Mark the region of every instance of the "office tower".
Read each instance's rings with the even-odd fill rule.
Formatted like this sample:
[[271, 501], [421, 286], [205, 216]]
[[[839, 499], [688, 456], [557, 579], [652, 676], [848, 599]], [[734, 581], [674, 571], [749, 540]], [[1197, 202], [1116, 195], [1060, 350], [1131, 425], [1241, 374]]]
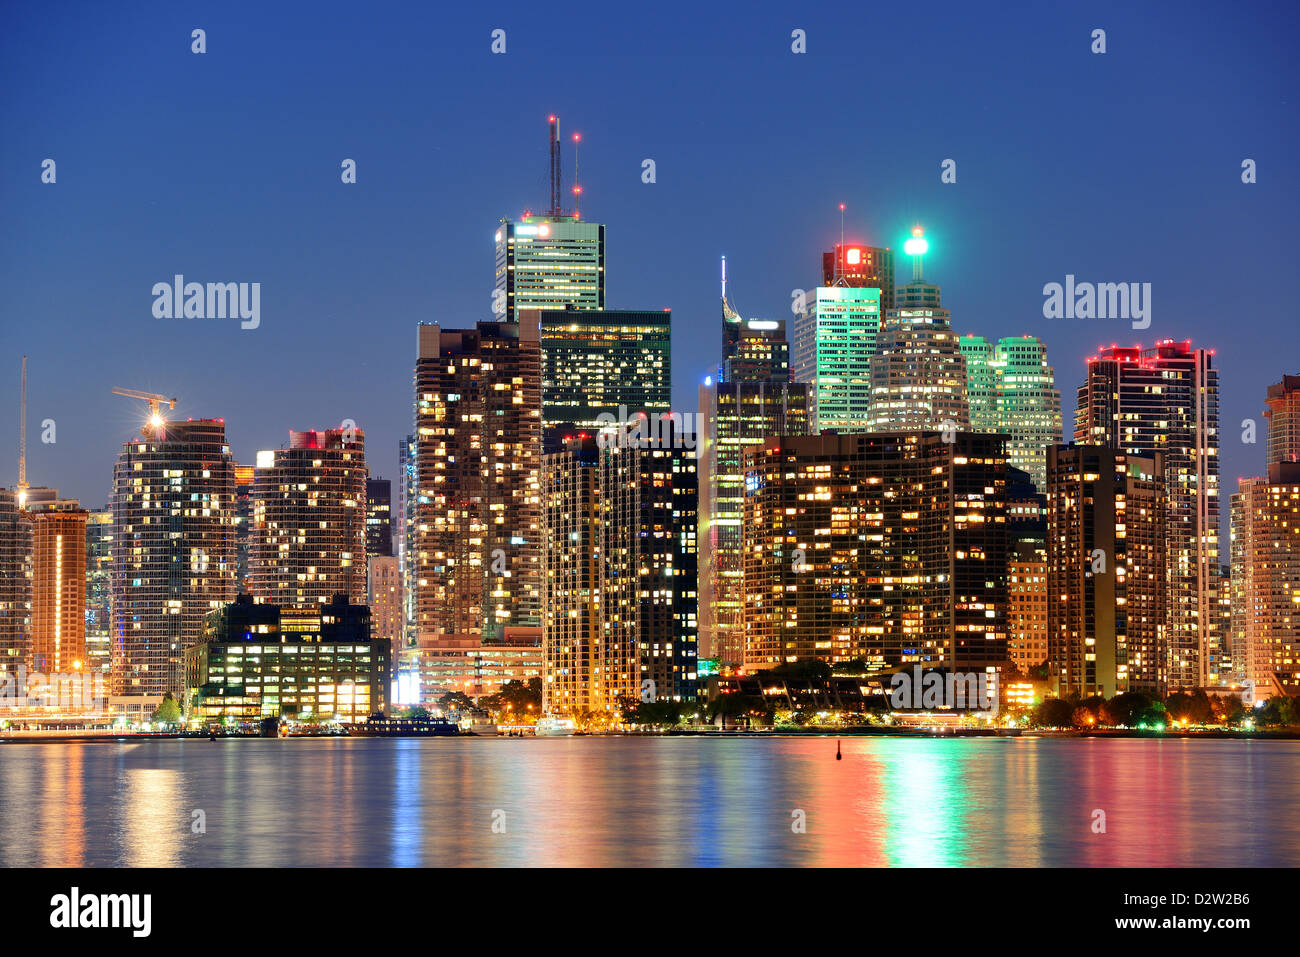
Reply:
[[1001, 423], [998, 416], [996, 378], [994, 368], [994, 349], [984, 336], [964, 335], [959, 337], [959, 348], [965, 360], [967, 380], [967, 393], [971, 431], [990, 433], [999, 432]]
[[579, 309], [605, 309], [605, 226], [584, 222], [571, 216], [531, 215], [526, 213], [519, 221], [503, 218], [496, 233], [496, 271], [494, 309], [499, 321], [516, 321], [523, 310], [562, 310], [571, 305]]
[[574, 437], [562, 451], [545, 456], [546, 611], [543, 628], [543, 646], [547, 662], [543, 709], [555, 714], [617, 713], [627, 704], [643, 701], [693, 702], [696, 691], [697, 625], [697, 558], [696, 540], [698, 488], [693, 437], [664, 420], [654, 436], [640, 436], [620, 425], [606, 429], [600, 437]]
[[1007, 470], [1000, 436], [957, 432], [948, 443], [940, 432], [902, 433], [771, 438], [745, 451], [744, 594], [746, 609], [746, 666], [764, 668], [799, 658], [816, 657], [833, 662], [862, 659], [870, 669], [886, 669], [915, 662], [942, 663], [960, 670], [1002, 667], [1007, 652]]
[[239, 593], [250, 593], [252, 560], [251, 555], [253, 503], [252, 497], [255, 466], [235, 463], [235, 518], [237, 561], [237, 580]]
[[1108, 698], [1122, 692], [1142, 691], [1163, 696], [1165, 689], [1166, 591], [1165, 584], [1165, 466], [1160, 452], [1143, 458], [1101, 446], [1061, 445], [1049, 447], [1047, 460], [1049, 664], [1059, 694], [1102, 695]]
[[1267, 390], [1267, 406], [1264, 414], [1268, 424], [1267, 451], [1266, 463], [1270, 465], [1280, 462], [1300, 462], [1300, 375], [1284, 375], [1279, 383], [1269, 386]]
[[1036, 487], [1044, 488], [1046, 447], [1062, 442], [1062, 426], [1059, 392], [1054, 384], [1054, 371], [1047, 361], [1045, 346], [1036, 337], [1005, 337], [991, 344], [984, 337], [969, 335], [960, 337], [960, 347], [966, 362], [968, 396], [972, 431], [1002, 433], [1008, 436], [1008, 462], [1029, 473]]
[[419, 356], [415, 371], [416, 470], [413, 557], [415, 563], [417, 627], [419, 638], [472, 634], [493, 641], [510, 625], [540, 626], [540, 540], [541, 366], [536, 314], [517, 323], [479, 322], [474, 329], [446, 330], [435, 324], [419, 325]]
[[84, 674], [87, 663], [85, 629], [86, 590], [86, 526], [88, 513], [71, 500], [60, 500], [28, 509], [32, 530], [32, 662], [34, 670], [46, 674]]
[[998, 431], [1008, 436], [1007, 453], [1010, 464], [1029, 473], [1036, 487], [1044, 489], [1046, 478], [1046, 448], [1062, 442], [1062, 416], [1059, 390], [1055, 387], [1054, 368], [1048, 363], [1045, 345], [1036, 336], [1002, 337], [996, 343], [993, 356]]
[[113, 538], [112, 511], [108, 508], [89, 511], [86, 522], [86, 553], [85, 557], [86, 593], [85, 616], [86, 666], [88, 673], [99, 676], [107, 687], [111, 681], [112, 665], [112, 640], [110, 602]]
[[111, 582], [114, 690], [116, 694], [154, 697], [182, 690], [184, 651], [202, 638], [204, 615], [234, 599], [237, 592], [237, 560], [235, 534], [235, 464], [226, 440], [224, 420], [194, 419], [145, 425], [138, 436], [125, 443], [115, 465], [113, 502], [113, 572]]
[[366, 469], [363, 432], [357, 428], [290, 432], [289, 448], [258, 451], [252, 496], [253, 510], [251, 541], [251, 593], [256, 601], [288, 607], [328, 604], [334, 594], [342, 594], [358, 605], [366, 601]]
[[1234, 657], [1247, 680], [1253, 682], [1256, 700], [1279, 694], [1300, 695], [1300, 462], [1286, 460], [1270, 463], [1267, 477], [1240, 478], [1237, 492], [1231, 498], [1231, 582], [1235, 598], [1233, 606]]
[[203, 640], [187, 650], [185, 657], [186, 698], [193, 704], [192, 715], [204, 721], [256, 721], [270, 716], [315, 721], [333, 719], [351, 723], [365, 721], [372, 713], [387, 711], [390, 675], [388, 640], [372, 634], [369, 609], [340, 594], [323, 604], [304, 607], [284, 607], [255, 601], [247, 594], [207, 616]]
[[875, 247], [854, 243], [837, 243], [833, 250], [823, 254], [823, 276], [822, 285], [826, 287], [841, 286], [857, 288], [875, 288], [880, 290], [880, 305], [883, 314], [895, 308], [894, 253], [892, 249]]
[[643, 411], [655, 417], [669, 411], [671, 396], [670, 310], [638, 311], [570, 308], [542, 311], [538, 317], [542, 367], [542, 413], [545, 447], [550, 452], [562, 447], [564, 435], [586, 430], [590, 431]]
[[397, 557], [392, 555], [374, 555], [367, 558], [367, 604], [371, 612], [371, 626], [374, 637], [388, 640], [391, 653], [391, 663], [395, 676], [399, 661], [399, 653], [403, 647], [403, 596]]
[[881, 322], [881, 290], [870, 287], [818, 287], [812, 291], [812, 302], [795, 317], [792, 367], [795, 380], [809, 386], [810, 431], [833, 430], [844, 432], [871, 430], [871, 360], [877, 349]]
[[602, 566], [602, 623], [600, 708], [611, 713], [627, 702], [644, 700], [686, 702], [695, 700], [698, 626], [698, 569], [697, 565], [698, 485], [694, 434], [686, 433], [665, 418], [654, 437], [607, 442], [600, 455], [600, 551]]
[[914, 260], [914, 281], [896, 290], [896, 308], [885, 314], [869, 366], [871, 400], [868, 420], [873, 431], [910, 431], [914, 430], [967, 431], [970, 427], [966, 364], [957, 335], [952, 331], [950, 312], [940, 306], [940, 287], [923, 281], [921, 263], [928, 246], [918, 227], [904, 249]]
[[808, 385], [791, 381], [784, 321], [743, 320], [726, 301], [724, 272], [723, 313], [723, 357], [717, 381], [709, 377], [700, 388], [699, 489], [699, 645], [701, 655], [735, 666], [744, 662], [744, 611], [742, 549], [744, 490], [743, 451], [771, 436], [807, 434], [808, 428]]
[[379, 478], [366, 480], [366, 556], [389, 556], [394, 555], [392, 529], [392, 484], [390, 480]]
[[1212, 367], [1212, 352], [1192, 349], [1189, 341], [1161, 340], [1153, 349], [1111, 347], [1088, 359], [1087, 380], [1079, 389], [1074, 429], [1076, 443], [1105, 445], [1133, 456], [1163, 452], [1167, 501], [1167, 678], [1170, 691], [1219, 684], [1218, 669], [1222, 636], [1217, 632], [1213, 606], [1219, 566], [1219, 449], [1217, 372]]
[[20, 491], [0, 488], [0, 675], [17, 673], [17, 668], [29, 666], [31, 658], [32, 551], [32, 526], [20, 503]]
[[562, 450], [544, 455], [542, 468], [543, 536], [544, 553], [542, 642], [546, 665], [543, 687], [543, 711], [548, 714], [579, 715], [600, 710], [603, 646], [600, 451], [595, 435], [569, 437]]

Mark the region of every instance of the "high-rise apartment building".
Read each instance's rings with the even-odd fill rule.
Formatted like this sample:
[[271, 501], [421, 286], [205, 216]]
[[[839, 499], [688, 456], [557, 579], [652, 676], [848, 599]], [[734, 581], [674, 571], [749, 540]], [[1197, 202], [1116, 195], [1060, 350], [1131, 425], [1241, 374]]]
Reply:
[[1266, 464], [1300, 461], [1300, 375], [1284, 375], [1279, 383], [1269, 386], [1267, 390], [1267, 406], [1264, 412], [1268, 425]]
[[1014, 544], [1008, 559], [1008, 661], [1023, 675], [1047, 662], [1049, 653], [1048, 596], [1047, 573], [1048, 567], [1045, 547], [1030, 541], [1019, 541]]
[[1163, 695], [1165, 688], [1166, 592], [1164, 463], [1160, 452], [1144, 458], [1101, 446], [1059, 445], [1048, 449], [1047, 498], [1048, 526], [1047, 560], [1049, 665], [1059, 694], [1102, 695], [1109, 698], [1121, 692], [1140, 691]]
[[1104, 445], [1130, 455], [1163, 454], [1167, 500], [1167, 678], [1170, 691], [1221, 683], [1220, 662], [1223, 640], [1214, 606], [1219, 585], [1219, 462], [1218, 379], [1209, 350], [1193, 349], [1188, 341], [1161, 340], [1152, 349], [1111, 347], [1088, 359], [1086, 382], [1079, 388], [1075, 422], [1076, 443]]
[[693, 702], [697, 679], [697, 554], [696, 541], [698, 488], [694, 450], [695, 438], [665, 422], [655, 438], [639, 437], [619, 425], [605, 430], [598, 439], [589, 436], [570, 440], [564, 451], [546, 456], [545, 536], [547, 541], [546, 608], [542, 640], [547, 661], [543, 707], [551, 713], [618, 712], [627, 704], [642, 701]]
[[254, 466], [236, 463], [235, 468], [235, 527], [237, 559], [237, 579], [239, 594], [251, 593], [253, 493], [253, 485], [256, 470]]
[[481, 322], [473, 329], [443, 329], [434, 323], [419, 325], [419, 355], [415, 371], [416, 481], [409, 491], [413, 499], [412, 555], [418, 638], [476, 634], [486, 640], [499, 638], [508, 625], [540, 626], [541, 558], [539, 480], [541, 449], [541, 362], [536, 313], [516, 323]]
[[114, 693], [151, 696], [182, 692], [184, 651], [202, 638], [204, 615], [235, 599], [236, 591], [235, 463], [227, 443], [224, 420], [195, 419], [144, 425], [141, 435], [125, 443], [115, 465], [113, 502], [113, 568], [111, 588]]
[[29, 667], [31, 656], [32, 572], [32, 527], [22, 506], [19, 492], [0, 488], [0, 674], [15, 674], [19, 666]]
[[516, 322], [523, 310], [562, 310], [571, 305], [579, 309], [605, 309], [605, 226], [566, 216], [525, 214], [518, 222], [503, 217], [496, 232], [496, 272], [493, 310], [501, 322]]
[[916, 662], [947, 665], [962, 670], [1002, 667], [1007, 655], [1007, 472], [1002, 442], [997, 435], [958, 433], [947, 443], [940, 432], [919, 432], [773, 438], [745, 451], [744, 587], [747, 667], [767, 668], [794, 659], [816, 657], [833, 662], [863, 659], [868, 667], [882, 670]]
[[392, 502], [392, 484], [390, 480], [380, 478], [366, 479], [366, 556], [394, 556], [392, 526], [393, 507]]
[[601, 551], [601, 450], [595, 435], [569, 437], [562, 450], [544, 455], [542, 472], [543, 532], [543, 652], [547, 663], [543, 683], [543, 711], [548, 714], [577, 715], [601, 710], [603, 669], [603, 559]]
[[85, 612], [86, 672], [102, 677], [105, 687], [111, 686], [112, 660], [112, 626], [110, 609], [113, 539], [113, 517], [111, 509], [97, 509], [89, 512], [86, 523], [86, 549], [85, 562], [86, 590]]
[[387, 640], [392, 653], [391, 664], [395, 670], [400, 663], [400, 652], [404, 649], [402, 587], [397, 557], [392, 555], [374, 555], [367, 558], [368, 570], [367, 578], [368, 596], [367, 604], [371, 612], [371, 629], [374, 637]]
[[549, 452], [562, 447], [564, 435], [578, 431], [594, 431], [606, 424], [643, 412], [656, 417], [669, 411], [671, 400], [670, 310], [644, 311], [571, 308], [541, 311], [538, 316], [542, 366], [542, 412], [545, 446]]
[[35, 670], [47, 674], [86, 674], [87, 656], [85, 635], [86, 587], [86, 526], [88, 513], [70, 499], [33, 507], [28, 514], [32, 528], [32, 664]]
[[338, 593], [359, 605], [366, 601], [366, 469], [363, 431], [355, 428], [316, 431], [291, 431], [288, 449], [258, 451], [252, 496], [251, 593], [256, 601], [287, 607], [302, 607], [327, 604]]

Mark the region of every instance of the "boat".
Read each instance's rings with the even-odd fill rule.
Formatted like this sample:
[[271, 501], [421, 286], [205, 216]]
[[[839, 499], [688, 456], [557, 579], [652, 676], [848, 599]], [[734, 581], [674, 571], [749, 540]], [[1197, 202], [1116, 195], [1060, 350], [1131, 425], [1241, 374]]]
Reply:
[[347, 726], [348, 736], [379, 737], [402, 737], [451, 736], [459, 734], [460, 730], [454, 723], [441, 719], [430, 718], [422, 719], [380, 718], [373, 717], [365, 722]]
[[498, 725], [489, 718], [474, 718], [462, 723], [461, 728], [466, 733], [481, 736], [497, 736], [499, 733]]
[[547, 736], [573, 736], [577, 731], [576, 723], [573, 719], [565, 718], [543, 717], [536, 723], [535, 735], [540, 737]]

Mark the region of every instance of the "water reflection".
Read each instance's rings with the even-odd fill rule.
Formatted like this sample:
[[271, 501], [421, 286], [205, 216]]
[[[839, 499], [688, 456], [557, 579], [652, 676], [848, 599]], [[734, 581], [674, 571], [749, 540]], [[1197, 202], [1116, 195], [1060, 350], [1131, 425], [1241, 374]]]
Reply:
[[[1300, 863], [1300, 818], [1290, 811], [1300, 780], [1300, 744], [1285, 741], [843, 739], [843, 761], [835, 761], [835, 738], [358, 739], [179, 741], [73, 744], [17, 744], [0, 746], [0, 864], [35, 866], [475, 866], [783, 866], [1138, 866], [1293, 865]], [[194, 810], [204, 811], [206, 832], [194, 833]], [[1105, 812], [1105, 833], [1093, 829], [1096, 811]]]

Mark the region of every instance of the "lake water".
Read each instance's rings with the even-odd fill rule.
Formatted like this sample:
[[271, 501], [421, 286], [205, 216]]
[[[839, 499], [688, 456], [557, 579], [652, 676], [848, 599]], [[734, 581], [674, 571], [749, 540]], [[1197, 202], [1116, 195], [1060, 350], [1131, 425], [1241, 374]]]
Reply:
[[[1300, 742], [1252, 740], [934, 739], [844, 738], [842, 761], [835, 761], [836, 738], [627, 738], [581, 737], [538, 739], [250, 739], [0, 745], [0, 864], [8, 866], [416, 866], [495, 865], [1169, 866], [1300, 865]], [[1105, 812], [1105, 833], [1094, 833], [1095, 810]]]

